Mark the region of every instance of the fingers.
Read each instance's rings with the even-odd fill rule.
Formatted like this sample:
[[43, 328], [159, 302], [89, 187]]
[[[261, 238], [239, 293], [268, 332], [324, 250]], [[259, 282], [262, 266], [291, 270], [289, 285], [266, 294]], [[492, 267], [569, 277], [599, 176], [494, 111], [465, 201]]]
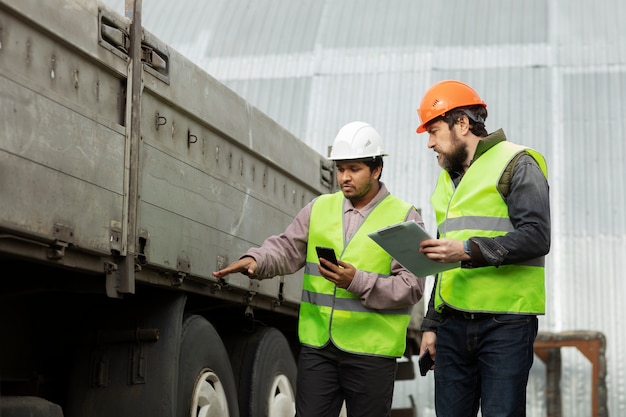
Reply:
[[465, 255], [463, 245], [463, 241], [445, 238], [439, 239], [431, 239], [421, 242], [420, 247], [420, 251], [430, 259], [437, 262], [442, 263], [456, 262], [464, 259]]
[[339, 260], [337, 265], [326, 260], [327, 259], [320, 258], [320, 273], [325, 279], [341, 288], [346, 289], [349, 287], [355, 275], [356, 269], [352, 264]]
[[340, 279], [341, 268], [333, 263], [329, 261], [324, 258], [320, 258], [320, 262], [319, 266], [320, 274], [327, 280], [337, 285]]
[[212, 272], [212, 275], [216, 278], [221, 278], [228, 274], [229, 273], [225, 272], [225, 269], [221, 269], [223, 270], [220, 270]]
[[420, 347], [420, 356], [426, 351], [424, 350], [428, 349], [432, 358], [434, 358], [436, 351], [436, 333], [429, 331], [424, 331], [422, 335], [422, 339]]
[[327, 271], [331, 272], [335, 272], [333, 269], [337, 267], [331, 262], [324, 258], [319, 258], [319, 264], [321, 268]]
[[239, 268], [237, 265], [237, 262], [213, 273], [215, 277], [221, 278], [234, 272], [238, 272]]
[[216, 271], [212, 273], [214, 277], [218, 278], [222, 278], [232, 273], [240, 272], [248, 276], [253, 276], [255, 273], [257, 265], [254, 259], [250, 257], [246, 257], [239, 260], [220, 270]]
[[440, 239], [426, 239], [420, 243], [420, 249], [430, 248], [439, 246], [441, 242], [440, 243]]

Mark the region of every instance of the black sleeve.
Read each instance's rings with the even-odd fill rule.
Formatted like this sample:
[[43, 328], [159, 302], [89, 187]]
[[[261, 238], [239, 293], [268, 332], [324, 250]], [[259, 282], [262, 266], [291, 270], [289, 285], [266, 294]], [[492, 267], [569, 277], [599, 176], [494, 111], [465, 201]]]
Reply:
[[432, 331], [436, 333], [438, 327], [441, 323], [443, 319], [441, 315], [435, 310], [434, 305], [434, 301], [435, 295], [438, 276], [437, 275], [432, 289], [430, 299], [427, 308], [426, 314], [424, 318], [420, 327], [420, 331]]
[[509, 217], [515, 230], [504, 235], [492, 238], [482, 237], [471, 237], [472, 253], [471, 267], [477, 267], [491, 265], [496, 266], [521, 262], [546, 255], [549, 251], [551, 228], [550, 217], [549, 188], [547, 180], [536, 161], [529, 154], [525, 154], [516, 161], [511, 180], [509, 192], [506, 199]]

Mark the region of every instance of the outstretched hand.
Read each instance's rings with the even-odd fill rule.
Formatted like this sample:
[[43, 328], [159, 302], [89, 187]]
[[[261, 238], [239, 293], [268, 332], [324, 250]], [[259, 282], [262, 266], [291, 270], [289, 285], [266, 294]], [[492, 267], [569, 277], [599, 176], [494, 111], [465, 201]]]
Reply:
[[257, 268], [257, 263], [254, 258], [247, 256], [232, 263], [228, 266], [220, 270], [216, 271], [212, 273], [215, 278], [222, 278], [230, 274], [239, 272], [252, 278], [256, 277], [255, 276], [255, 272]]

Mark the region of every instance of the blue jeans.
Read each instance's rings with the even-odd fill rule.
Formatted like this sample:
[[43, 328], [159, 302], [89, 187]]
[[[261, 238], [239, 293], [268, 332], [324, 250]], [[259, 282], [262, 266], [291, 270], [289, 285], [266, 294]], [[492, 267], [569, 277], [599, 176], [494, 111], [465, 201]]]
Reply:
[[534, 357], [533, 345], [538, 329], [538, 318], [533, 315], [480, 315], [474, 318], [466, 317], [459, 313], [448, 316], [437, 329], [435, 368], [435, 404], [438, 417], [475, 417], [480, 406], [483, 417], [526, 417], [526, 389], [529, 373]]

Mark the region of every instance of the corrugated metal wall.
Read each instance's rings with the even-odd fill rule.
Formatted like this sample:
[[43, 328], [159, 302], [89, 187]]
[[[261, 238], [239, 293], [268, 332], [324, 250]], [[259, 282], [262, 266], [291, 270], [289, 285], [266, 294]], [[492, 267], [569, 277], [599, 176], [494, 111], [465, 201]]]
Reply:
[[[386, 161], [383, 179], [394, 193], [422, 208], [429, 230], [436, 229], [428, 200], [439, 168], [432, 153], [426, 149], [426, 138], [415, 134], [418, 119], [415, 111], [425, 90], [436, 81], [452, 77], [470, 83], [488, 104], [488, 130], [503, 128], [512, 141], [532, 146], [546, 155], [550, 171], [553, 224], [553, 247], [548, 259], [548, 312], [540, 322], [540, 331], [595, 330], [606, 334], [608, 404], [609, 416], [626, 416], [626, 333], [619, 323], [626, 314], [626, 280], [620, 275], [622, 256], [626, 255], [625, 182], [626, 18], [626, 3], [621, 0], [452, 0], [441, 2], [418, 0], [245, 0], [143, 0], [143, 25], [325, 155], [339, 127], [352, 120], [370, 121], [384, 136], [390, 156]], [[573, 348], [563, 349], [563, 415], [581, 417], [591, 415], [591, 367], [585, 357]], [[432, 374], [413, 383], [398, 383], [394, 403], [406, 407], [410, 394], [415, 400], [421, 417], [434, 416]], [[536, 359], [528, 389], [529, 417], [545, 416], [545, 366]], [[122, 12], [125, 0], [108, 0], [104, 2]]]

